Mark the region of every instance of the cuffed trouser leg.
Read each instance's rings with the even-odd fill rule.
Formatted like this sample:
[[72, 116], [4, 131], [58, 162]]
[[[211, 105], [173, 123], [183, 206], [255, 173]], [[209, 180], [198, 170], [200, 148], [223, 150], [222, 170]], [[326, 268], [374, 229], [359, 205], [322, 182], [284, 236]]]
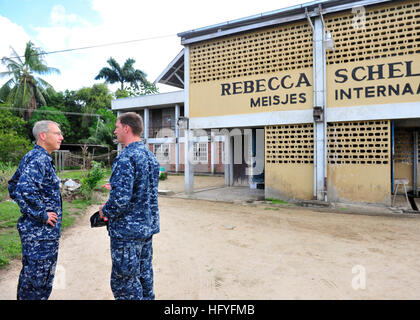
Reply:
[[120, 300], [153, 300], [155, 297], [153, 289], [153, 278], [152, 259], [153, 257], [152, 242], [151, 238], [145, 241], [120, 241], [111, 239], [111, 256], [112, 260], [111, 287], [115, 299]]
[[51, 294], [56, 266], [58, 254], [59, 240], [54, 240], [52, 241], [46, 240], [34, 241], [22, 242], [22, 269], [20, 273], [17, 291], [17, 300], [47, 300]]

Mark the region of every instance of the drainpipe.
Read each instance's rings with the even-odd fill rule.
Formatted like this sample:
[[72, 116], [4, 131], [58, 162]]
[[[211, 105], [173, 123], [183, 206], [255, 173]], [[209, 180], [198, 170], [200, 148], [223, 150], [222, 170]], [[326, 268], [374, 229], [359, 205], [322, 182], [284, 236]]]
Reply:
[[327, 156], [328, 158], [327, 151], [327, 108], [326, 101], [327, 103], [326, 90], [327, 87], [326, 82], [326, 59], [325, 38], [326, 30], [325, 23], [322, 12], [322, 8], [319, 4], [319, 11], [322, 23], [322, 45], [323, 67], [323, 80], [324, 84], [323, 89], [323, 114], [324, 136], [324, 167], [323, 165], [324, 173], [324, 201], [326, 202], [328, 201], [327, 190]]

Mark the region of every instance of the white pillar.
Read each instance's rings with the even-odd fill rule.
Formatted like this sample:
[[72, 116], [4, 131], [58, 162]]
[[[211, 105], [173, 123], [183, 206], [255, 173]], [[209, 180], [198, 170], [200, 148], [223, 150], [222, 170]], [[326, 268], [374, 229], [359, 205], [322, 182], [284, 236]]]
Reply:
[[180, 164], [179, 155], [180, 148], [179, 135], [179, 130], [178, 121], [180, 114], [180, 107], [177, 103], [177, 105], [175, 105], [175, 172], [177, 172], [178, 174], [179, 168], [179, 162]]
[[[117, 147], [117, 151], [118, 155], [122, 150], [122, 146], [121, 143], [118, 143]], [[117, 119], [122, 113], [119, 111], [117, 111]]]
[[[192, 161], [193, 144], [192, 137], [192, 133], [188, 125], [188, 129], [185, 129], [184, 147], [185, 159], [184, 170], [185, 186], [184, 184], [186, 194], [192, 194], [194, 189], [194, 167]], [[184, 84], [184, 93], [185, 97], [184, 102], [184, 116], [189, 119], [189, 48], [187, 45], [184, 50], [184, 77], [185, 81]]]
[[216, 149], [215, 134], [212, 130], [211, 132], [210, 140], [211, 142], [211, 173], [214, 174], [215, 172], [215, 163]]
[[144, 142], [147, 147], [148, 147], [149, 129], [150, 118], [149, 113], [149, 108], [145, 108], [144, 111], [144, 120], [143, 118], [144, 126]]
[[326, 178], [326, 156], [327, 158], [326, 149], [326, 112], [325, 89], [325, 74], [324, 70], [325, 64], [325, 52], [323, 44], [323, 36], [324, 32], [321, 18], [317, 17], [315, 20], [315, 38], [313, 52], [314, 58], [315, 78], [313, 81], [316, 89], [314, 98], [315, 106], [322, 107], [323, 111], [323, 121], [315, 122], [314, 120], [314, 138], [315, 146], [314, 144], [316, 158], [314, 162], [316, 175], [314, 177], [316, 184], [316, 196], [317, 200], [327, 201], [327, 192], [326, 187], [327, 183]]

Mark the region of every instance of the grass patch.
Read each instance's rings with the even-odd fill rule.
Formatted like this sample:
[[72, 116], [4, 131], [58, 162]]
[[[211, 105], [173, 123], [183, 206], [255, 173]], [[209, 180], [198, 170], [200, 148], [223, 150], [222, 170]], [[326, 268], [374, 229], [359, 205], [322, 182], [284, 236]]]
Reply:
[[268, 198], [266, 198], [266, 200], [271, 202], [273, 204], [288, 204], [288, 202], [278, 199]]
[[20, 210], [17, 204], [11, 201], [7, 201], [3, 202], [0, 202], [0, 229], [13, 227], [17, 225], [17, 221], [20, 216], [21, 215]]
[[[59, 178], [62, 179], [69, 179], [82, 181], [81, 180], [84, 174], [86, 175], [88, 171], [78, 170], [67, 170], [69, 171], [65, 171], [58, 173]], [[108, 182], [109, 178], [111, 174], [111, 169], [103, 169], [105, 172], [105, 177], [99, 181], [98, 185], [101, 186]]]
[[[1, 268], [9, 264], [11, 259], [21, 258], [21, 244], [19, 235], [17, 229], [17, 221], [21, 214], [18, 205], [11, 201], [0, 202], [0, 268]], [[85, 200], [77, 199], [79, 200], [67, 201], [63, 201], [62, 225], [62, 232], [73, 224], [77, 217], [85, 213], [88, 207], [92, 205], [101, 204], [101, 201]]]
[[19, 235], [17, 230], [12, 230], [8, 229], [8, 230], [0, 232], [0, 268], [4, 267], [10, 263], [9, 259], [15, 259], [21, 257], [21, 244]]

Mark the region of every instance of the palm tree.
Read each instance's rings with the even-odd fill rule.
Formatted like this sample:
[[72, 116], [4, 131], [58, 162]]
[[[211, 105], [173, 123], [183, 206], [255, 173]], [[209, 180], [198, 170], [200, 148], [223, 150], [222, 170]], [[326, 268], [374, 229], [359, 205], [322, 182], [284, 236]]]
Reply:
[[60, 73], [58, 69], [47, 66], [43, 59], [45, 53], [42, 49], [38, 48], [30, 41], [26, 45], [25, 51], [22, 57], [17, 54], [15, 50], [11, 47], [12, 53], [12, 57], [3, 57], [1, 61], [7, 67], [8, 71], [0, 72], [0, 77], [10, 76], [11, 77], [0, 89], [0, 98], [9, 102], [13, 107], [27, 109], [24, 120], [28, 120], [38, 105], [46, 105], [46, 99], [50, 90], [54, 91], [53, 87], [47, 82], [36, 75], [45, 75], [55, 73]]
[[94, 79], [97, 80], [104, 78], [106, 82], [111, 84], [120, 82], [121, 86], [120, 90], [125, 90], [124, 84], [129, 83], [131, 87], [137, 90], [141, 89], [140, 88], [139, 83], [144, 86], [148, 84], [146, 77], [147, 75], [142, 71], [134, 68], [135, 60], [131, 58], [127, 59], [122, 67], [119, 64], [114, 58], [110, 57], [107, 61], [111, 68], [105, 67], [101, 69], [99, 73]]

